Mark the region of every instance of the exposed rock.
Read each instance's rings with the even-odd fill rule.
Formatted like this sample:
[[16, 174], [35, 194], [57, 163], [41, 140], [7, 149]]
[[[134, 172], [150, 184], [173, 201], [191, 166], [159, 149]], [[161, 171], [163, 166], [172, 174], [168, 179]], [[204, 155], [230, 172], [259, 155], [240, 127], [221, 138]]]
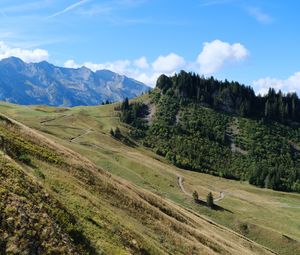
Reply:
[[58, 67], [51, 64], [45, 61], [38, 63], [26, 63], [15, 57], [0, 60], [0, 100], [25, 105], [34, 104], [36, 105], [41, 104], [55, 106], [97, 105], [107, 101], [120, 101], [127, 97], [132, 98], [138, 96], [142, 93], [148, 91], [149, 87], [140, 82], [122, 75], [106, 70], [102, 70], [94, 72], [87, 68], [83, 67], [77, 69]]

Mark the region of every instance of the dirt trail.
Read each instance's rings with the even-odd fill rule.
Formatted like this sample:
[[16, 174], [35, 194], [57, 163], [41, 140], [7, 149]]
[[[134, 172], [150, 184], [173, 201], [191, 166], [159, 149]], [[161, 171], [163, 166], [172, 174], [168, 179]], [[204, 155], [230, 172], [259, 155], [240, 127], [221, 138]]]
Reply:
[[84, 136], [89, 134], [90, 133], [95, 132], [93, 130], [89, 128], [90, 129], [85, 130], [85, 132], [84, 133], [74, 137], [70, 139], [70, 142], [74, 142], [78, 139]]
[[[69, 140], [70, 142], [74, 142], [78, 139], [93, 132], [95, 132], [90, 128], [89, 128], [85, 130], [83, 129], [79, 129], [83, 131], [85, 132], [83, 133], [78, 135], [74, 137]], [[59, 116], [55, 118], [44, 120], [40, 122], [41, 125], [45, 125], [45, 122], [46, 123], [51, 122], [56, 120], [70, 117], [73, 114], [69, 113], [71, 114], [66, 114]], [[78, 128], [73, 127], [75, 128], [73, 129], [78, 129]], [[46, 125], [47, 126], [52, 126], [50, 125]], [[72, 127], [67, 127], [70, 128]], [[55, 124], [54, 126], [56, 126]]]
[[40, 124], [45, 125], [45, 123], [51, 122], [55, 120], [60, 119], [66, 118], [71, 116], [73, 114], [65, 114], [60, 116], [59, 116], [55, 118], [45, 120], [41, 121], [40, 120]]
[[187, 192], [184, 187], [183, 184], [183, 177], [181, 175], [177, 174], [176, 175], [178, 179], [178, 184], [183, 193], [187, 195], [188, 196], [192, 197], [192, 194]]
[[[192, 197], [192, 194], [186, 191], [183, 185], [183, 177], [179, 174], [177, 173], [176, 175], [178, 179], [178, 184], [183, 193], [190, 197]], [[217, 202], [225, 198], [225, 196], [224, 192], [220, 192], [220, 197], [216, 198], [214, 198], [214, 202]]]
[[220, 193], [220, 197], [216, 198], [214, 198], [214, 202], [217, 202], [223, 199], [224, 199], [225, 195], [225, 194], [222, 190]]

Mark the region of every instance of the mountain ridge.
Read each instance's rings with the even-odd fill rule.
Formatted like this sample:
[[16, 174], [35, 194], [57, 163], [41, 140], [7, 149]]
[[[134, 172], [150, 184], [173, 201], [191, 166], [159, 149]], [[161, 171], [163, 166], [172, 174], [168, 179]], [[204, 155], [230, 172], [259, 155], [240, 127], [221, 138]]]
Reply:
[[35, 63], [25, 63], [20, 58], [13, 57], [0, 60], [0, 100], [23, 105], [36, 105], [65, 106], [69, 107], [83, 105], [97, 105], [109, 101], [120, 101], [126, 97], [131, 98], [135, 97], [151, 89], [142, 83], [126, 76], [107, 70], [99, 70], [94, 72], [86, 67], [75, 68], [58, 67], [46, 61]]

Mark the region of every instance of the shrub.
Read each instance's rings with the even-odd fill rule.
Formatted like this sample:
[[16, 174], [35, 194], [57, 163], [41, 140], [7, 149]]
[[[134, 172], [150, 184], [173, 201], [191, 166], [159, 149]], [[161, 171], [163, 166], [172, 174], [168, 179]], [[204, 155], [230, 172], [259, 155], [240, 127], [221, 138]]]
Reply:
[[18, 160], [22, 162], [27, 165], [31, 165], [31, 161], [30, 157], [26, 154], [21, 154], [18, 158]]

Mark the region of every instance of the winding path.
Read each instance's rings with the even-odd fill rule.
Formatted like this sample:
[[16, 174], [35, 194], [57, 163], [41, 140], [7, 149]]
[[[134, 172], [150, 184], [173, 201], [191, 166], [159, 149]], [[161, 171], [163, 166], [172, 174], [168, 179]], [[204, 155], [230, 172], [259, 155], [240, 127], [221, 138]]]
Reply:
[[183, 193], [187, 195], [188, 196], [192, 197], [192, 194], [187, 192], [184, 187], [183, 184], [183, 177], [181, 175], [177, 174], [176, 175], [178, 179], [178, 184]]
[[[180, 188], [183, 193], [190, 197], [192, 197], [192, 194], [186, 191], [183, 184], [183, 177], [179, 174], [177, 173], [176, 175], [178, 179], [178, 184]], [[225, 198], [225, 194], [222, 190], [220, 193], [220, 197], [216, 198], [214, 198], [214, 202], [217, 202]]]
[[74, 137], [70, 139], [70, 142], [74, 142], [78, 139], [86, 135], [88, 135], [88, 134], [93, 132], [93, 130], [89, 128], [90, 129], [87, 129], [84, 133]]
[[69, 117], [73, 114], [65, 114], [60, 116], [59, 116], [55, 118], [49, 119], [48, 119], [41, 121], [40, 122], [41, 125], [45, 125], [45, 123], [54, 121], [55, 120], [64, 118]]
[[[55, 120], [66, 118], [71, 116], [73, 114], [69, 113], [71, 114], [66, 114], [59, 116], [55, 118], [45, 120], [41, 121], [40, 122], [41, 125], [50, 126], [52, 125], [45, 125], [45, 123], [51, 122]], [[78, 139], [84, 136], [89, 134], [90, 133], [95, 132], [90, 128], [89, 128], [86, 130], [82, 129], [83, 132], [84, 130], [84, 133], [78, 135], [70, 139], [68, 140], [73, 143]], [[77, 129], [76, 127], [75, 129]]]

